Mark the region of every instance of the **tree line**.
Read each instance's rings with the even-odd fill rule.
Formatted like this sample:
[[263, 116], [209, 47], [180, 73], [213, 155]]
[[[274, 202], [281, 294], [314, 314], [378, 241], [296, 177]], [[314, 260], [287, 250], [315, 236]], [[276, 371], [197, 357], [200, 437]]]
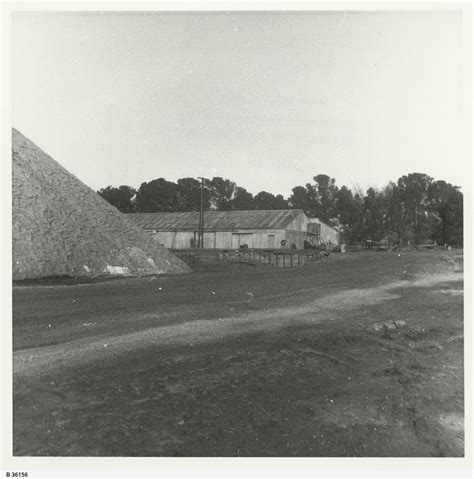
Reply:
[[[419, 244], [429, 240], [435, 241], [439, 244], [463, 245], [463, 197], [460, 188], [442, 180], [436, 181], [424, 173], [410, 173], [381, 188], [370, 187], [365, 192], [358, 188], [353, 191], [347, 186], [338, 187], [334, 178], [321, 174], [313, 177], [313, 181], [302, 186], [295, 186], [288, 198], [263, 191], [254, 195], [230, 180], [218, 176], [205, 181], [203, 200], [205, 210], [259, 210], [302, 209], [310, 217], [316, 217], [329, 225], [339, 227], [345, 241], [349, 243], [358, 243], [369, 239], [376, 241], [389, 238], [392, 242], [403, 243], [409, 241]], [[193, 178], [183, 178], [173, 182], [159, 178], [142, 184], [138, 189], [125, 185], [117, 187], [109, 186], [98, 191], [101, 196], [122, 212], [172, 212], [199, 211], [201, 202], [201, 182]]]

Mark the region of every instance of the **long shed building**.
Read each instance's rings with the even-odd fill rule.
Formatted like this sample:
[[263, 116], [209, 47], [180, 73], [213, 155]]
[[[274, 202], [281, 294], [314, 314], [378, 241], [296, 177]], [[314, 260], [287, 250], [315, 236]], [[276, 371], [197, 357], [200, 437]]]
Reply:
[[[204, 212], [203, 245], [204, 249], [237, 249], [244, 247], [259, 249], [275, 249], [292, 248], [303, 249], [306, 241], [309, 244], [317, 244], [321, 242], [336, 242], [333, 234], [331, 239], [322, 237], [321, 221], [314, 219], [309, 219], [303, 210], [251, 210], [249, 211], [208, 211]], [[155, 238], [160, 244], [170, 249], [190, 249], [198, 246], [199, 234], [199, 212], [166, 212], [164, 213], [133, 213], [128, 215], [132, 220]], [[331, 234], [337, 232], [328, 226], [323, 225], [331, 230]]]

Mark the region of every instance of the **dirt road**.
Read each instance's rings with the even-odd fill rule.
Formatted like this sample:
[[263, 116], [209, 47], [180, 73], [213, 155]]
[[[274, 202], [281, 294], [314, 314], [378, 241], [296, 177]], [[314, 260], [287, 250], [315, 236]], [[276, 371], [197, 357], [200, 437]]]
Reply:
[[14, 372], [14, 455], [101, 456], [463, 456], [463, 294], [462, 257], [461, 252], [422, 252], [392, 253], [369, 252], [334, 256], [315, 265], [284, 270], [243, 266], [232, 271], [212, 271], [180, 276], [138, 278], [84, 284], [62, 283], [16, 285], [13, 292]]

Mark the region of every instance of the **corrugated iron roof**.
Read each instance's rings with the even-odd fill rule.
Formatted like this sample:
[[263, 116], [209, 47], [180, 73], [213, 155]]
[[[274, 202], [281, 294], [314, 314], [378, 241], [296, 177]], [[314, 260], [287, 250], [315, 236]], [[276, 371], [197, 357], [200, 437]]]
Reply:
[[[256, 229], [277, 229], [284, 228], [296, 218], [299, 214], [304, 214], [303, 210], [253, 210], [249, 211], [205, 211], [204, 216], [204, 230]], [[126, 215], [138, 225], [147, 230], [167, 231], [174, 230], [186, 230], [197, 231], [199, 227], [199, 212], [161, 212], [157, 213], [132, 213]]]

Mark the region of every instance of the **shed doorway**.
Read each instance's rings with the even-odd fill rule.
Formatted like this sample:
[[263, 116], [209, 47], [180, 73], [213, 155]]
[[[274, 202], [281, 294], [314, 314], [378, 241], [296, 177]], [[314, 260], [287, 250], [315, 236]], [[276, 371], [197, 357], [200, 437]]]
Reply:
[[268, 248], [270, 249], [274, 249], [275, 247], [275, 235], [268, 235]]
[[251, 233], [233, 233], [232, 236], [232, 249], [240, 249], [241, 246], [245, 245], [249, 248], [253, 248], [253, 234]]

